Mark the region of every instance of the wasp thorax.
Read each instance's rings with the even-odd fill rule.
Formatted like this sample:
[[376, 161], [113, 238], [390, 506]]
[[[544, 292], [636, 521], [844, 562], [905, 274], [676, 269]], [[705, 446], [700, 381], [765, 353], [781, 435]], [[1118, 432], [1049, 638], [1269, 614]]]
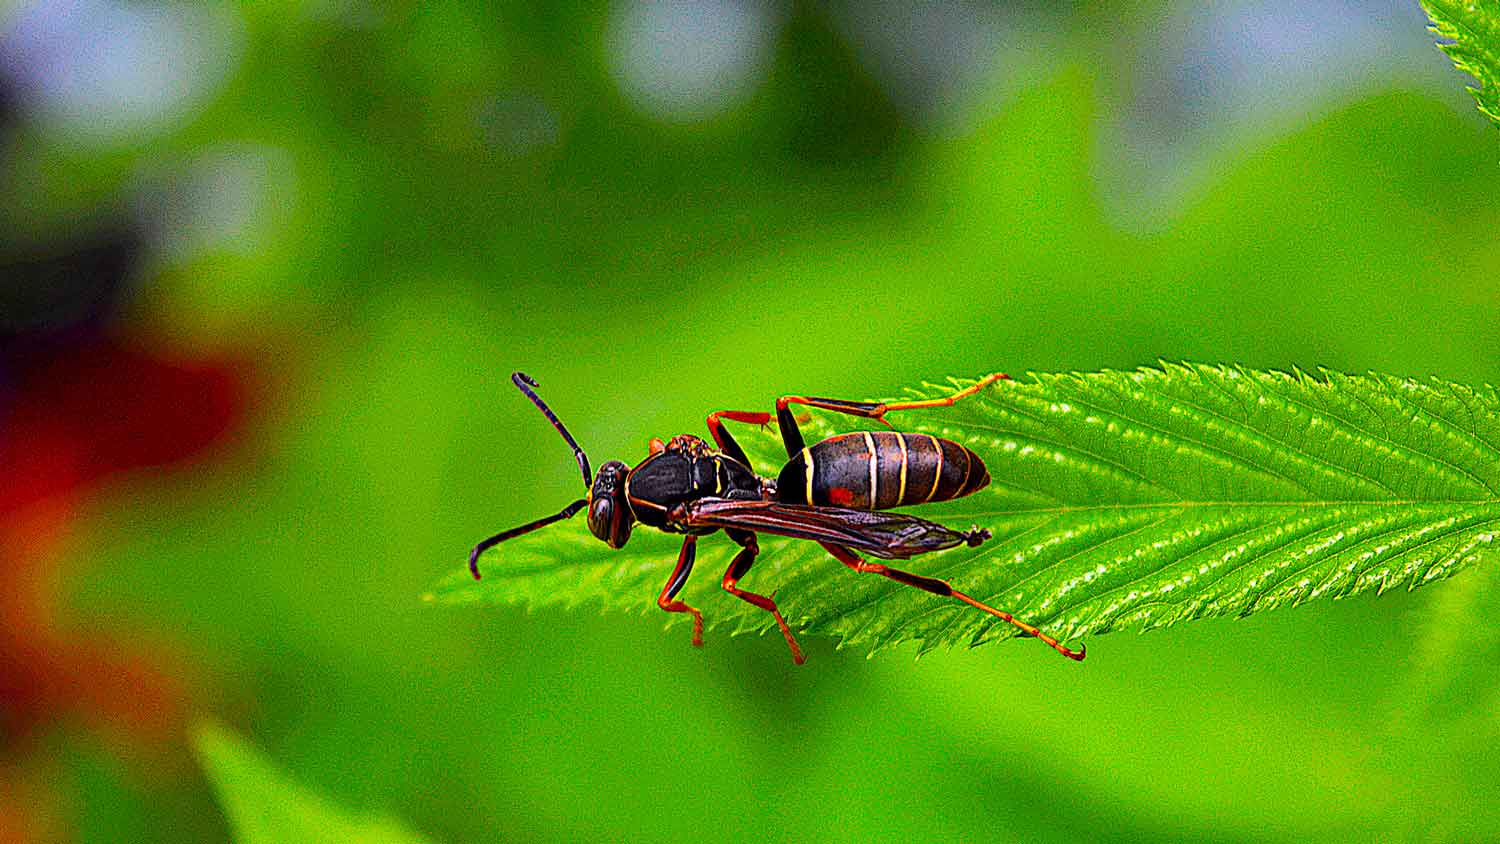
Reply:
[[599, 468], [589, 495], [588, 525], [594, 535], [614, 548], [620, 548], [628, 541], [634, 520], [634, 516], [626, 500], [625, 483], [630, 468], [620, 461], [609, 461]]

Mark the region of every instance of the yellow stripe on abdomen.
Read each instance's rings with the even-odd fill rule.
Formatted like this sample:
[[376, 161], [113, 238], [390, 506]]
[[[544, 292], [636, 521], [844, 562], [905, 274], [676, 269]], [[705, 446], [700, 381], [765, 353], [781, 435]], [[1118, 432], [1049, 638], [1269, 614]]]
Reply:
[[869, 509], [874, 511], [877, 505], [878, 493], [877, 454], [874, 439], [870, 432], [863, 432], [865, 442], [869, 451], [869, 486], [868, 495]]
[[805, 500], [808, 505], [814, 504], [814, 493], [813, 489], [814, 469], [814, 460], [811, 454], [810, 448], [804, 447], [801, 452], [805, 465]]
[[899, 489], [896, 501], [898, 506], [904, 501], [905, 497], [907, 480], [908, 464], [908, 456], [907, 447], [904, 434], [897, 433], [897, 440], [900, 447], [901, 459], [899, 477]]
[[944, 456], [940, 441], [934, 435], [926, 435], [931, 442], [936, 455], [936, 464], [932, 486], [923, 502], [930, 502], [937, 493], [941, 479], [944, 462]]

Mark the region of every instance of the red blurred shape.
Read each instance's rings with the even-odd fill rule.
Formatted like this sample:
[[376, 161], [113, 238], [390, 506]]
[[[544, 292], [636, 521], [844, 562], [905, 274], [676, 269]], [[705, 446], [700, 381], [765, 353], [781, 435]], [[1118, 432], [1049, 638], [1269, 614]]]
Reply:
[[[0, 454], [0, 468], [38, 461], [62, 470], [56, 458], [67, 458], [61, 453], [26, 454], [57, 447], [60, 437], [72, 442], [78, 483], [88, 483], [114, 471], [165, 465], [191, 458], [222, 438], [241, 421], [244, 404], [244, 377], [236, 372], [243, 367], [229, 361], [193, 362], [169, 359], [117, 344], [99, 342], [39, 366], [22, 376], [13, 422], [0, 431]], [[44, 488], [57, 482], [45, 477], [32, 477]], [[56, 472], [33, 468], [43, 476]]]
[[202, 455], [241, 426], [247, 406], [248, 366], [232, 361], [182, 361], [114, 342], [104, 341], [70, 349], [45, 361], [35, 361], [16, 379], [16, 391], [0, 409], [0, 566], [0, 745], [25, 738], [41, 723], [71, 715], [107, 722], [147, 741], [169, 739], [177, 729], [184, 704], [180, 669], [162, 654], [132, 655], [110, 641], [76, 640], [53, 626], [50, 609], [60, 546], [80, 500], [98, 481], [121, 471], [178, 465]]

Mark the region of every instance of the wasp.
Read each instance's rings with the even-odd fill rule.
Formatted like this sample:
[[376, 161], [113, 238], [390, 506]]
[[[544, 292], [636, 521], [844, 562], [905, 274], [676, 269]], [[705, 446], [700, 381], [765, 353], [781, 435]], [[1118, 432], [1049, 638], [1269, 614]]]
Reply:
[[768, 426], [773, 418], [769, 412], [715, 411], [705, 421], [717, 448], [690, 434], [650, 441], [648, 456], [633, 467], [614, 459], [591, 473], [589, 459], [560, 420], [536, 392], [537, 381], [517, 371], [511, 381], [543, 413], [573, 451], [588, 493], [557, 513], [492, 536], [475, 545], [469, 556], [470, 571], [478, 580], [480, 555], [495, 545], [571, 517], [586, 508], [589, 531], [612, 548], [623, 548], [637, 524], [684, 536], [675, 566], [656, 600], [661, 610], [692, 616], [694, 646], [702, 646], [703, 614], [678, 598], [694, 565], [698, 538], [721, 530], [740, 547], [721, 580], [723, 590], [773, 615], [797, 665], [804, 662], [803, 652], [773, 599], [738, 587], [759, 556], [758, 533], [817, 541], [835, 558], [855, 572], [874, 574], [969, 605], [1014, 626], [1073, 660], [1083, 660], [1086, 649], [1072, 650], [1035, 627], [958, 590], [946, 581], [866, 561], [858, 552], [881, 559], [908, 559], [919, 554], [984, 543], [992, 534], [974, 525], [964, 532], [903, 513], [887, 512], [893, 508], [962, 498], [985, 487], [991, 478], [980, 456], [962, 444], [930, 435], [889, 430], [846, 433], [806, 446], [792, 406], [797, 405], [869, 419], [891, 428], [884, 416], [889, 412], [949, 406], [1009, 377], [995, 372], [945, 398], [892, 402], [863, 402], [793, 395], [777, 399], [775, 418], [789, 459], [774, 479], [757, 475], [747, 455], [723, 422]]

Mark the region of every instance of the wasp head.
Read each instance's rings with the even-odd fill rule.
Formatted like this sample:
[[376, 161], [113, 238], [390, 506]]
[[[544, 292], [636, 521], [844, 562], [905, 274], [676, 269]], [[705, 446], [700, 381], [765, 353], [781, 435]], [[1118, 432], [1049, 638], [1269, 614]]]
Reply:
[[588, 525], [594, 535], [616, 549], [623, 547], [628, 540], [634, 521], [634, 515], [627, 502], [625, 492], [625, 483], [630, 468], [621, 461], [609, 461], [599, 468], [589, 492]]

